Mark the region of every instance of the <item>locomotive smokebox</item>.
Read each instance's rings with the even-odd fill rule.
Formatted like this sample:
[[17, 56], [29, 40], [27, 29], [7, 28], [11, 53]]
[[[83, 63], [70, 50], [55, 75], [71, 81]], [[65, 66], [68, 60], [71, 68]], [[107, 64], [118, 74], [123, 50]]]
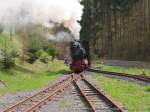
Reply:
[[79, 40], [75, 40], [71, 42], [70, 49], [70, 55], [73, 61], [81, 59], [81, 60], [85, 58], [86, 54], [86, 52], [82, 46]]
[[86, 56], [86, 52], [84, 48], [82, 46], [80, 42], [81, 41], [75, 40], [71, 42], [70, 47], [70, 55], [72, 62], [70, 66], [70, 69], [74, 72], [79, 73], [85, 70], [86, 70], [86, 69], [88, 66], [88, 62]]

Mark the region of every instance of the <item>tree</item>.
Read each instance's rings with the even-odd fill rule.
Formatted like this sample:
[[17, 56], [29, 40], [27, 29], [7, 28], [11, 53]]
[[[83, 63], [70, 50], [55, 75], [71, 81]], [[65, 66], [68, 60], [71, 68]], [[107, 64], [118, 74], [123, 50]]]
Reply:
[[56, 57], [60, 55], [60, 51], [53, 45], [49, 45], [46, 50], [46, 51], [49, 55], [49, 56], [53, 57], [50, 59], [53, 61]]
[[0, 33], [2, 33], [4, 29], [2, 24], [0, 24]]
[[0, 60], [1, 66], [5, 69], [9, 69], [15, 66], [15, 59], [20, 56], [19, 55], [18, 51], [17, 51], [14, 49], [12, 49], [10, 50], [5, 47], [4, 49], [1, 49], [0, 56], [1, 56]]
[[[35, 25], [31, 26], [25, 31], [27, 32], [22, 32], [20, 33], [22, 37], [23, 49], [22, 59], [25, 60], [31, 64], [32, 64], [41, 57], [37, 56], [39, 55], [36, 55], [39, 51], [44, 49], [49, 44], [48, 39], [46, 39], [45, 35], [45, 31], [42, 29], [44, 29], [43, 26], [39, 25], [37, 25], [33, 26]], [[27, 59], [24, 58], [27, 57]]]
[[40, 61], [46, 64], [48, 64], [49, 60], [49, 56], [48, 53], [43, 50], [41, 50], [36, 53], [36, 54]]

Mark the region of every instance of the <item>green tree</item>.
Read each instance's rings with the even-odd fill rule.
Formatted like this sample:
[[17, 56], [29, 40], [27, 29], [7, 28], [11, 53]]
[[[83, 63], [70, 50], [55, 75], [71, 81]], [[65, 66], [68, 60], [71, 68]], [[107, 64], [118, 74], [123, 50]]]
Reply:
[[2, 33], [4, 29], [2, 24], [0, 24], [0, 33]]
[[36, 53], [36, 54], [40, 61], [46, 64], [48, 64], [49, 60], [49, 56], [48, 53], [43, 50], [41, 50]]
[[24, 48], [23, 46], [23, 57], [25, 57], [24, 55], [27, 55], [27, 60], [26, 58], [27, 62], [28, 62], [32, 64], [41, 57], [37, 55], [37, 51], [38, 53], [41, 49], [42, 50], [47, 47], [49, 43], [45, 36], [45, 31], [43, 26], [37, 25], [35, 26], [30, 27], [27, 31], [22, 33], [23, 34], [24, 34], [26, 35], [22, 35], [22, 41]]
[[19, 54], [18, 51], [14, 50], [16, 49], [10, 49], [12, 50], [5, 48], [3, 49], [1, 49], [0, 56], [0, 60], [1, 66], [5, 69], [9, 69], [15, 66], [15, 60], [18, 56], [19, 58]]
[[53, 57], [50, 59], [53, 61], [56, 57], [60, 55], [60, 51], [53, 45], [49, 45], [46, 50], [46, 51], [49, 55], [49, 56]]

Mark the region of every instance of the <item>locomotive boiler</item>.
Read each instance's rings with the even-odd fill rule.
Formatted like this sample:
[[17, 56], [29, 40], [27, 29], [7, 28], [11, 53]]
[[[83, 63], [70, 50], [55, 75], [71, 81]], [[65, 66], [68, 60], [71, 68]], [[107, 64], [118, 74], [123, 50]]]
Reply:
[[88, 65], [88, 61], [86, 56], [86, 52], [84, 48], [82, 46], [80, 42], [81, 41], [75, 40], [71, 42], [70, 47], [70, 56], [71, 60], [70, 67], [71, 71], [75, 73], [78, 73], [82, 72], [87, 69], [89, 64]]

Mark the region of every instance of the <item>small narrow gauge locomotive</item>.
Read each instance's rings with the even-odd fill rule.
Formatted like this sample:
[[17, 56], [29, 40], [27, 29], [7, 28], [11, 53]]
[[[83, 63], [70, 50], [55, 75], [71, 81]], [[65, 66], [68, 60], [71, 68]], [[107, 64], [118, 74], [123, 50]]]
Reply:
[[78, 73], [82, 72], [87, 69], [89, 64], [88, 65], [88, 61], [86, 57], [86, 52], [84, 48], [82, 46], [78, 40], [73, 40], [75, 41], [71, 42], [70, 47], [70, 59], [71, 57], [70, 69], [73, 71], [71, 72]]

